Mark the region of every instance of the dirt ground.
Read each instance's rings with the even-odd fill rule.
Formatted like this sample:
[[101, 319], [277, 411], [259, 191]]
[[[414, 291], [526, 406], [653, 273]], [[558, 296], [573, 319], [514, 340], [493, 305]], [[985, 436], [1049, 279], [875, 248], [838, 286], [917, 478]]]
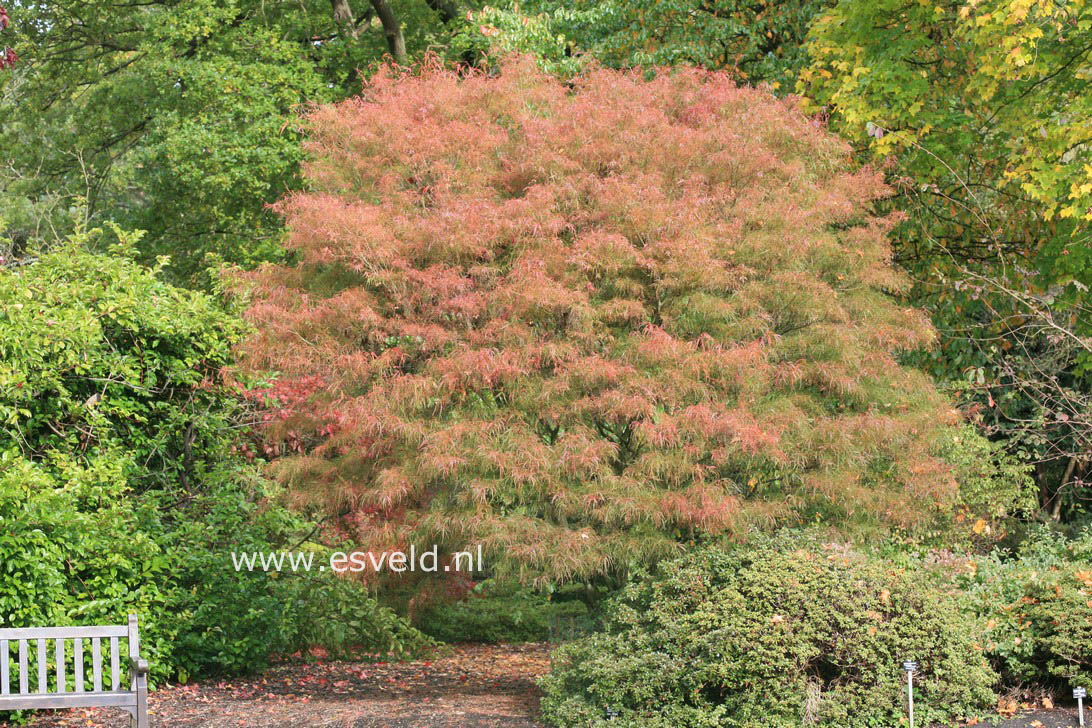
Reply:
[[[997, 728], [1067, 728], [1079, 726], [1078, 718], [1076, 709], [1056, 709], [1049, 711], [1041, 711], [1019, 716], [1000, 722]], [[1086, 709], [1085, 715], [1086, 723], [1092, 719], [1092, 713]]]
[[[165, 687], [149, 696], [149, 719], [154, 728], [541, 728], [537, 721], [539, 693], [534, 680], [549, 670], [549, 644], [456, 646], [451, 654], [426, 661], [399, 663], [356, 663], [324, 662], [280, 665], [254, 677]], [[78, 709], [39, 715], [30, 725], [34, 728], [128, 728], [128, 714], [114, 709]]]
[[[534, 680], [549, 671], [549, 644], [455, 646], [450, 653], [431, 660], [398, 663], [298, 662], [282, 664], [254, 677], [164, 687], [149, 695], [149, 715], [152, 728], [544, 728], [537, 720], [540, 694]], [[29, 728], [129, 728], [128, 714], [114, 709], [81, 709], [38, 714]], [[987, 719], [967, 725], [1003, 728], [1067, 728], [1079, 726], [1075, 708], [1033, 709], [1032, 704], [1012, 701], [1010, 710], [1020, 711], [996, 724]], [[1092, 711], [1087, 711], [1086, 720], [1092, 727]]]

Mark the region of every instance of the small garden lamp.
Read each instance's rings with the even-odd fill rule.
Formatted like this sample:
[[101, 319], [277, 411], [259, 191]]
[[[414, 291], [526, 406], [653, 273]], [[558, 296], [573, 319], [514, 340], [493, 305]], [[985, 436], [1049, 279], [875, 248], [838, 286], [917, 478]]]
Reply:
[[907, 674], [908, 696], [908, 702], [909, 720], [910, 728], [914, 728], [914, 712], [913, 689], [913, 674], [918, 668], [918, 662], [911, 660], [907, 660], [902, 663], [902, 668]]
[[1073, 690], [1073, 696], [1078, 702], [1079, 725], [1083, 728], [1085, 724], [1083, 710], [1083, 699], [1088, 696], [1085, 687], [1075, 687]]

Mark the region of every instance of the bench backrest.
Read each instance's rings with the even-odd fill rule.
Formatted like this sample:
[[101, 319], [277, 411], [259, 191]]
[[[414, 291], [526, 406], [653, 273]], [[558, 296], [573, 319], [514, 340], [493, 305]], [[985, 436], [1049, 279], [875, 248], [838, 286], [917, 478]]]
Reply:
[[[89, 687], [95, 692], [104, 692], [103, 667], [103, 642], [107, 640], [110, 677], [108, 692], [129, 692], [137, 690], [131, 680], [128, 688], [122, 685], [123, 664], [126, 677], [130, 676], [129, 661], [139, 656], [139, 636], [135, 615], [130, 615], [128, 625], [14, 628], [0, 628], [0, 696], [82, 693]], [[85, 642], [89, 648], [91, 667], [90, 676], [85, 673]], [[35, 690], [31, 691], [31, 656], [32, 652], [36, 669]], [[127, 641], [127, 657], [122, 657], [120, 641]], [[11, 669], [11, 658], [17, 660], [14, 675]], [[53, 670], [49, 669], [50, 655], [53, 659]], [[55, 676], [50, 690], [50, 672]]]

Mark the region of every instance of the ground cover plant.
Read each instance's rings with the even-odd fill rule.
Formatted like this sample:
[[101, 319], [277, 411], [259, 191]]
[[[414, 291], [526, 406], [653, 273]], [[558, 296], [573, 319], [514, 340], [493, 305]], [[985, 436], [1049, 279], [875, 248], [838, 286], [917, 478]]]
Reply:
[[588, 632], [595, 627], [595, 619], [582, 597], [582, 588], [570, 589], [560, 594], [547, 595], [524, 589], [501, 586], [490, 581], [475, 586], [462, 600], [433, 602], [414, 612], [414, 624], [423, 632], [443, 642], [510, 643], [560, 641]]

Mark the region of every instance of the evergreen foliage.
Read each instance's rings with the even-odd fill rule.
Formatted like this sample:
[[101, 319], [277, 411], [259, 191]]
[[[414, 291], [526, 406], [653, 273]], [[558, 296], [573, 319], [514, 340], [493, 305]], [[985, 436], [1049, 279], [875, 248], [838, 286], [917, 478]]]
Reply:
[[863, 728], [898, 724], [905, 719], [903, 659], [916, 659], [920, 667], [915, 677], [916, 715], [922, 725], [944, 725], [991, 710], [996, 701], [990, 688], [998, 677], [987, 664], [972, 627], [959, 610], [959, 601], [918, 569], [894, 567], [845, 547], [808, 538], [784, 535], [725, 552], [710, 548], [663, 566], [659, 574], [626, 587], [608, 611], [605, 632], [565, 646], [556, 653], [554, 671], [542, 681], [544, 718], [554, 727], [598, 726], [607, 707], [618, 711], [622, 724], [639, 728], [799, 728]]

